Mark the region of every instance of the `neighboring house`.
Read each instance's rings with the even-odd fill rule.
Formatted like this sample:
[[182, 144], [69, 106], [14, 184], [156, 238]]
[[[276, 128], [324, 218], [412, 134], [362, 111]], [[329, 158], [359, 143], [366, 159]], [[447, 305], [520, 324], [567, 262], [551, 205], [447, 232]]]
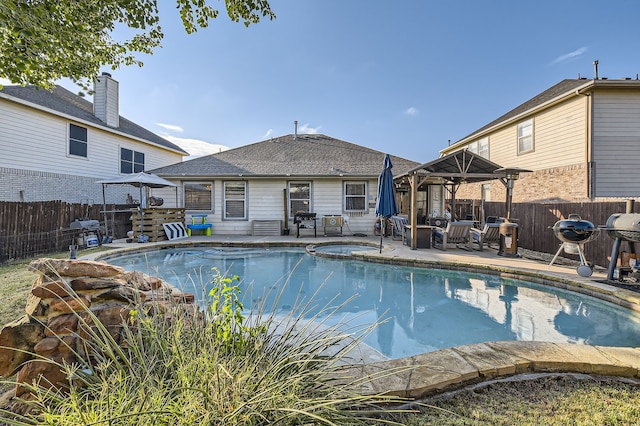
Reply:
[[[188, 153], [181, 148], [119, 115], [118, 96], [118, 82], [104, 72], [95, 82], [94, 104], [59, 86], [52, 91], [29, 86], [4, 86], [0, 93], [0, 201], [37, 201], [60, 200], [72, 203], [102, 203], [102, 186], [93, 182], [100, 179], [109, 179], [121, 175], [159, 167], [181, 161]], [[124, 204], [129, 191], [135, 199], [137, 193], [133, 187], [123, 187], [121, 191], [108, 190], [106, 202]]]
[[[520, 167], [534, 172], [521, 174], [513, 195], [515, 202], [535, 202], [554, 201], [581, 202], [640, 196], [640, 157], [640, 81], [628, 79], [612, 80], [597, 78], [592, 80], [582, 79], [564, 80], [464, 138], [441, 151], [442, 156], [463, 149], [467, 149], [505, 167]], [[457, 194], [459, 198], [483, 198], [489, 201], [502, 201], [506, 190], [499, 181], [463, 185]]]
[[[325, 215], [343, 222], [343, 234], [365, 233], [371, 236], [376, 219], [375, 208], [377, 192], [377, 181], [383, 165], [384, 153], [319, 134], [291, 134], [156, 169], [151, 172], [178, 184], [178, 207], [185, 207], [188, 216], [194, 214], [208, 214], [207, 221], [213, 224], [213, 234], [246, 235], [266, 232], [279, 235], [283, 228], [294, 234], [296, 229], [293, 219], [296, 212], [317, 213], [317, 235], [323, 235]], [[391, 156], [394, 174], [405, 172], [419, 164], [402, 158]], [[172, 188], [164, 194], [165, 205], [171, 205], [174, 198]], [[265, 223], [272, 225], [265, 229], [261, 226]], [[256, 230], [256, 224], [261, 225], [260, 230]]]

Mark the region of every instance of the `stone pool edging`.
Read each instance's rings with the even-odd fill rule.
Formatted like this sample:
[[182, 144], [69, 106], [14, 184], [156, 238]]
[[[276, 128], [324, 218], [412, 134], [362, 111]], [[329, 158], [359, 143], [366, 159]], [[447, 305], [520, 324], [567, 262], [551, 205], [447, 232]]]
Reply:
[[[564, 343], [517, 341], [499, 341], [467, 345], [435, 351], [410, 357], [373, 363], [350, 365], [345, 371], [350, 377], [360, 377], [361, 391], [370, 394], [391, 394], [413, 399], [417, 399], [493, 379], [527, 373], [581, 373], [595, 375], [640, 378], [640, 348], [593, 346]], [[542, 285], [547, 285], [598, 298], [640, 312], [640, 293], [623, 289], [581, 278], [571, 278], [552, 272], [498, 265], [454, 261], [411, 258], [393, 255], [395, 248], [385, 245], [380, 255], [372, 245], [372, 251], [354, 252], [350, 255], [322, 253], [325, 257], [343, 258], [400, 266], [431, 268], [477, 273], [484, 273], [512, 279], [520, 279]], [[154, 250], [161, 248], [196, 247], [223, 247], [256, 248], [295, 247], [306, 249], [310, 247], [331, 244], [348, 244], [343, 240], [323, 243], [268, 241], [256, 242], [176, 242], [145, 247], [136, 246], [98, 254], [97, 259], [106, 260], [112, 255]], [[363, 245], [360, 241], [351, 244]]]

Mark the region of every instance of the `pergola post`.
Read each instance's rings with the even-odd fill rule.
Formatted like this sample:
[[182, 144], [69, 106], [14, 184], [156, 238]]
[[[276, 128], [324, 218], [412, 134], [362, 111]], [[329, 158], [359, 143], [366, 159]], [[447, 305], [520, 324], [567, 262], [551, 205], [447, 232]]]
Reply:
[[411, 198], [410, 205], [411, 219], [410, 221], [411, 225], [411, 250], [417, 250], [417, 197], [418, 187], [417, 176], [417, 172], [413, 172], [410, 176]]

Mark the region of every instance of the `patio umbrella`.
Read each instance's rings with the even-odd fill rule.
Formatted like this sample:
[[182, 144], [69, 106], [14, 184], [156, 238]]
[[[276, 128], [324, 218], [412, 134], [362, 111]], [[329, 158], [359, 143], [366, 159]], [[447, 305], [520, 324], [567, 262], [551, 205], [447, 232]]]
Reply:
[[391, 170], [393, 166], [389, 155], [386, 153], [383, 164], [383, 169], [378, 180], [378, 192], [376, 206], [376, 215], [382, 218], [380, 230], [381, 239], [380, 242], [380, 254], [382, 249], [382, 239], [385, 231], [384, 226], [387, 219], [392, 216], [398, 214], [398, 209], [395, 197], [395, 193], [393, 179], [393, 175]]
[[143, 207], [146, 207], [146, 202], [143, 204], [143, 187], [150, 188], [177, 187], [177, 185], [156, 175], [150, 173], [140, 172], [139, 173], [124, 175], [116, 178], [96, 181], [96, 183], [102, 184], [103, 194], [103, 207], [105, 223], [105, 234], [108, 235], [107, 224], [105, 185], [131, 185], [140, 189], [140, 203], [141, 227], [143, 228], [144, 224]]

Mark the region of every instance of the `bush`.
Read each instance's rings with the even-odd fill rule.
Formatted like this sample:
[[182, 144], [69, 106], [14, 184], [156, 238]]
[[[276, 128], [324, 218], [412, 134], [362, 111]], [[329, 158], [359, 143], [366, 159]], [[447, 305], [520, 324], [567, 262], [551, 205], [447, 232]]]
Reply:
[[96, 323], [84, 343], [88, 354], [79, 365], [62, 365], [72, 384], [68, 392], [56, 392], [39, 387], [30, 388], [36, 400], [29, 402], [35, 414], [6, 418], [8, 424], [25, 425], [41, 424], [50, 425], [230, 425], [371, 424], [378, 413], [378, 402], [401, 402], [396, 398], [379, 395], [362, 395], [362, 382], [350, 376], [348, 353], [356, 347], [365, 330], [344, 332], [344, 324], [326, 326], [321, 319], [342, 308], [326, 306], [307, 320], [313, 301], [302, 302], [288, 314], [280, 316], [275, 310], [266, 315], [264, 307], [245, 318], [239, 296], [238, 277], [227, 278], [215, 270], [205, 312], [188, 313], [175, 309], [170, 318], [160, 315], [153, 316], [138, 308], [124, 327], [125, 345], [120, 346], [94, 316], [91, 320]]

